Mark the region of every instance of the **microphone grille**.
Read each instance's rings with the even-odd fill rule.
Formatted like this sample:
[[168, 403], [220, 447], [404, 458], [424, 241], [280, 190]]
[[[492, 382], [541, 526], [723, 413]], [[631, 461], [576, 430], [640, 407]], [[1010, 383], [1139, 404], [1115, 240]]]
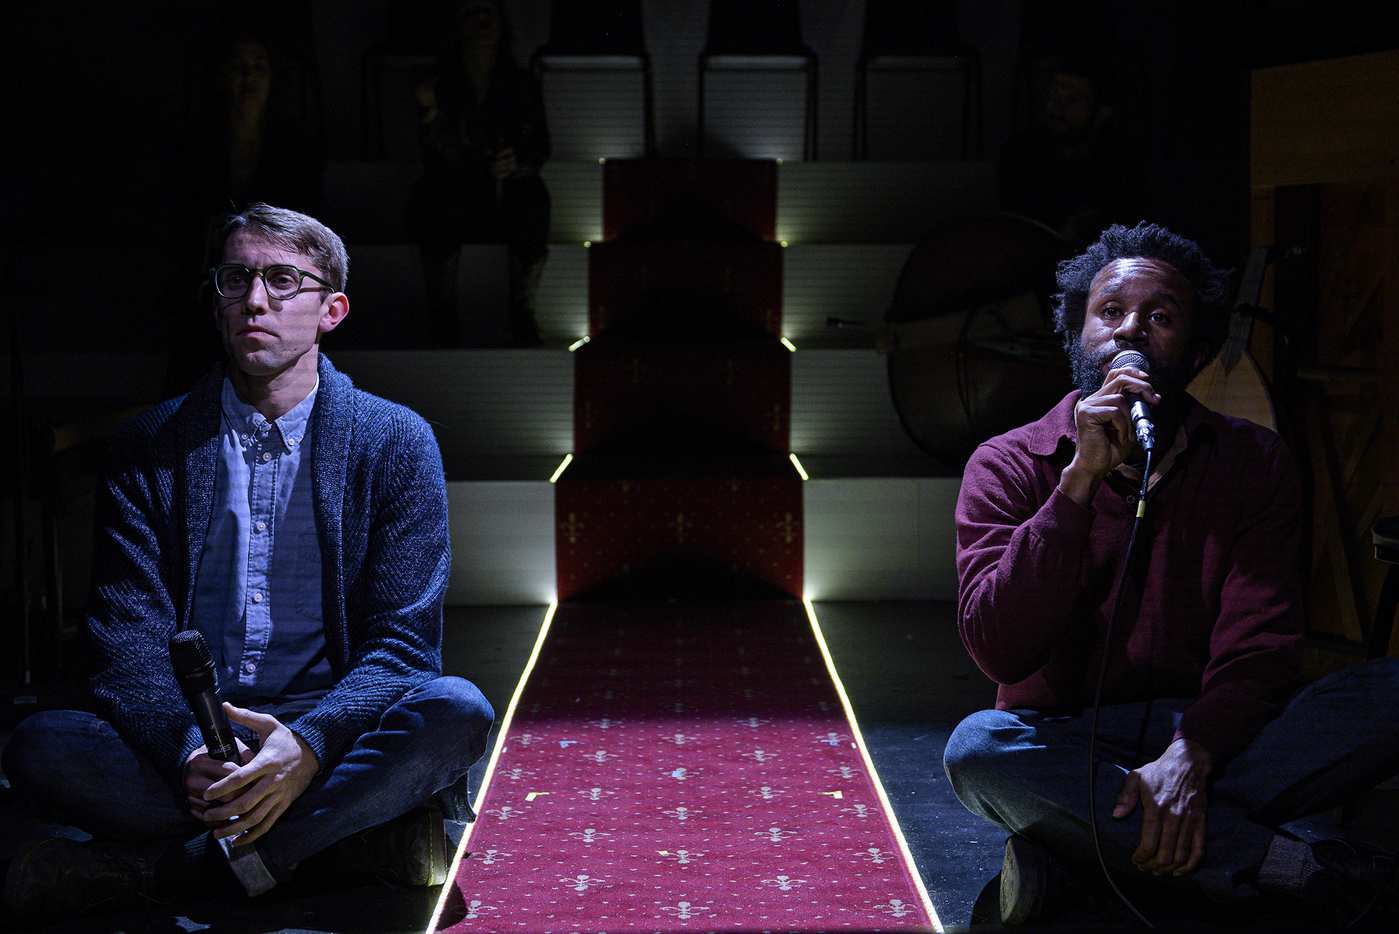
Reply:
[[1145, 355], [1138, 351], [1132, 350], [1124, 350], [1117, 353], [1112, 359], [1109, 369], [1115, 369], [1123, 367], [1130, 367], [1150, 372], [1149, 362]]
[[198, 630], [185, 630], [175, 634], [169, 641], [169, 649], [173, 666], [177, 674], [192, 673], [205, 668], [212, 668], [212, 656], [203, 635]]

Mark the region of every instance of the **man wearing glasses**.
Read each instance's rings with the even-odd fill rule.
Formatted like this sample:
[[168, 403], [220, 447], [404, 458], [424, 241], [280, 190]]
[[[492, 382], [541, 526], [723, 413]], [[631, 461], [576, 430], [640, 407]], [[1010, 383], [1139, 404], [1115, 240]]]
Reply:
[[[443, 597], [450, 568], [446, 494], [440, 455], [430, 426], [410, 410], [357, 389], [318, 352], [321, 339], [347, 318], [347, 257], [341, 239], [316, 219], [256, 203], [224, 225], [221, 262], [211, 271], [215, 322], [228, 360], [185, 395], [152, 408], [118, 437], [108, 478], [99, 493], [94, 606], [88, 624], [100, 660], [92, 691], [99, 715], [76, 711], [43, 712], [21, 723], [5, 752], [5, 773], [41, 816], [91, 832], [93, 842], [47, 839], [16, 856], [5, 873], [5, 902], [21, 915], [65, 914], [115, 899], [220, 879], [255, 896], [286, 880], [308, 858], [335, 873], [367, 872], [405, 884], [441, 884], [448, 855], [442, 818], [464, 819], [466, 770], [484, 749], [493, 710], [472, 683], [440, 674]], [[214, 658], [229, 718], [240, 733], [240, 765], [210, 758], [168, 661], [168, 639], [184, 628], [201, 631]]]

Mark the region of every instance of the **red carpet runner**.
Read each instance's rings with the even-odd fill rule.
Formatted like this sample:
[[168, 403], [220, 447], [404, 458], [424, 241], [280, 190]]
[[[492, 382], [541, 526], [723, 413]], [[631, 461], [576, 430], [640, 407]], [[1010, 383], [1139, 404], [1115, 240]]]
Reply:
[[802, 931], [926, 930], [937, 924], [884, 807], [802, 605], [794, 601], [729, 605], [578, 604], [561, 607], [506, 728], [462, 849], [468, 852], [444, 892], [433, 927], [446, 931]]

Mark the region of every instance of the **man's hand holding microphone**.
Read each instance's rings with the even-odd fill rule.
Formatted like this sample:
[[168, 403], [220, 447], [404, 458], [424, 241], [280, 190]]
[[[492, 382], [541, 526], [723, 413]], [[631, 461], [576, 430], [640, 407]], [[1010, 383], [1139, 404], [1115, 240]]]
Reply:
[[[268, 832], [291, 804], [303, 793], [319, 770], [319, 761], [306, 742], [272, 716], [219, 701], [217, 676], [208, 647], [200, 633], [189, 629], [171, 638], [170, 651], [177, 678], [206, 741], [187, 758], [183, 771], [183, 785], [191, 815], [212, 827], [215, 839], [234, 837], [237, 845], [251, 844]], [[256, 753], [233, 734], [229, 721], [251, 728], [260, 738]]]

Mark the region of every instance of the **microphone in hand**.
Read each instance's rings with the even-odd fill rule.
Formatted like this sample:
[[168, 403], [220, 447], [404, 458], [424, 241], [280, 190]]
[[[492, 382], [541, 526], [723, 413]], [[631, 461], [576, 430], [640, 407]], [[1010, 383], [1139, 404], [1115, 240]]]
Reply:
[[[1155, 427], [1151, 410], [1148, 403], [1136, 396], [1132, 396], [1129, 411], [1130, 419], [1138, 442], [1144, 451], [1153, 452], [1155, 445]], [[1117, 353], [1112, 359], [1109, 368], [1114, 369], [1129, 367], [1150, 373], [1150, 363], [1145, 355], [1136, 350], [1124, 350]]]
[[196, 630], [185, 630], [175, 634], [168, 644], [175, 676], [200, 728], [208, 753], [214, 759], [236, 763], [240, 761], [235, 736], [221, 703], [217, 674], [210, 651], [202, 634]]

